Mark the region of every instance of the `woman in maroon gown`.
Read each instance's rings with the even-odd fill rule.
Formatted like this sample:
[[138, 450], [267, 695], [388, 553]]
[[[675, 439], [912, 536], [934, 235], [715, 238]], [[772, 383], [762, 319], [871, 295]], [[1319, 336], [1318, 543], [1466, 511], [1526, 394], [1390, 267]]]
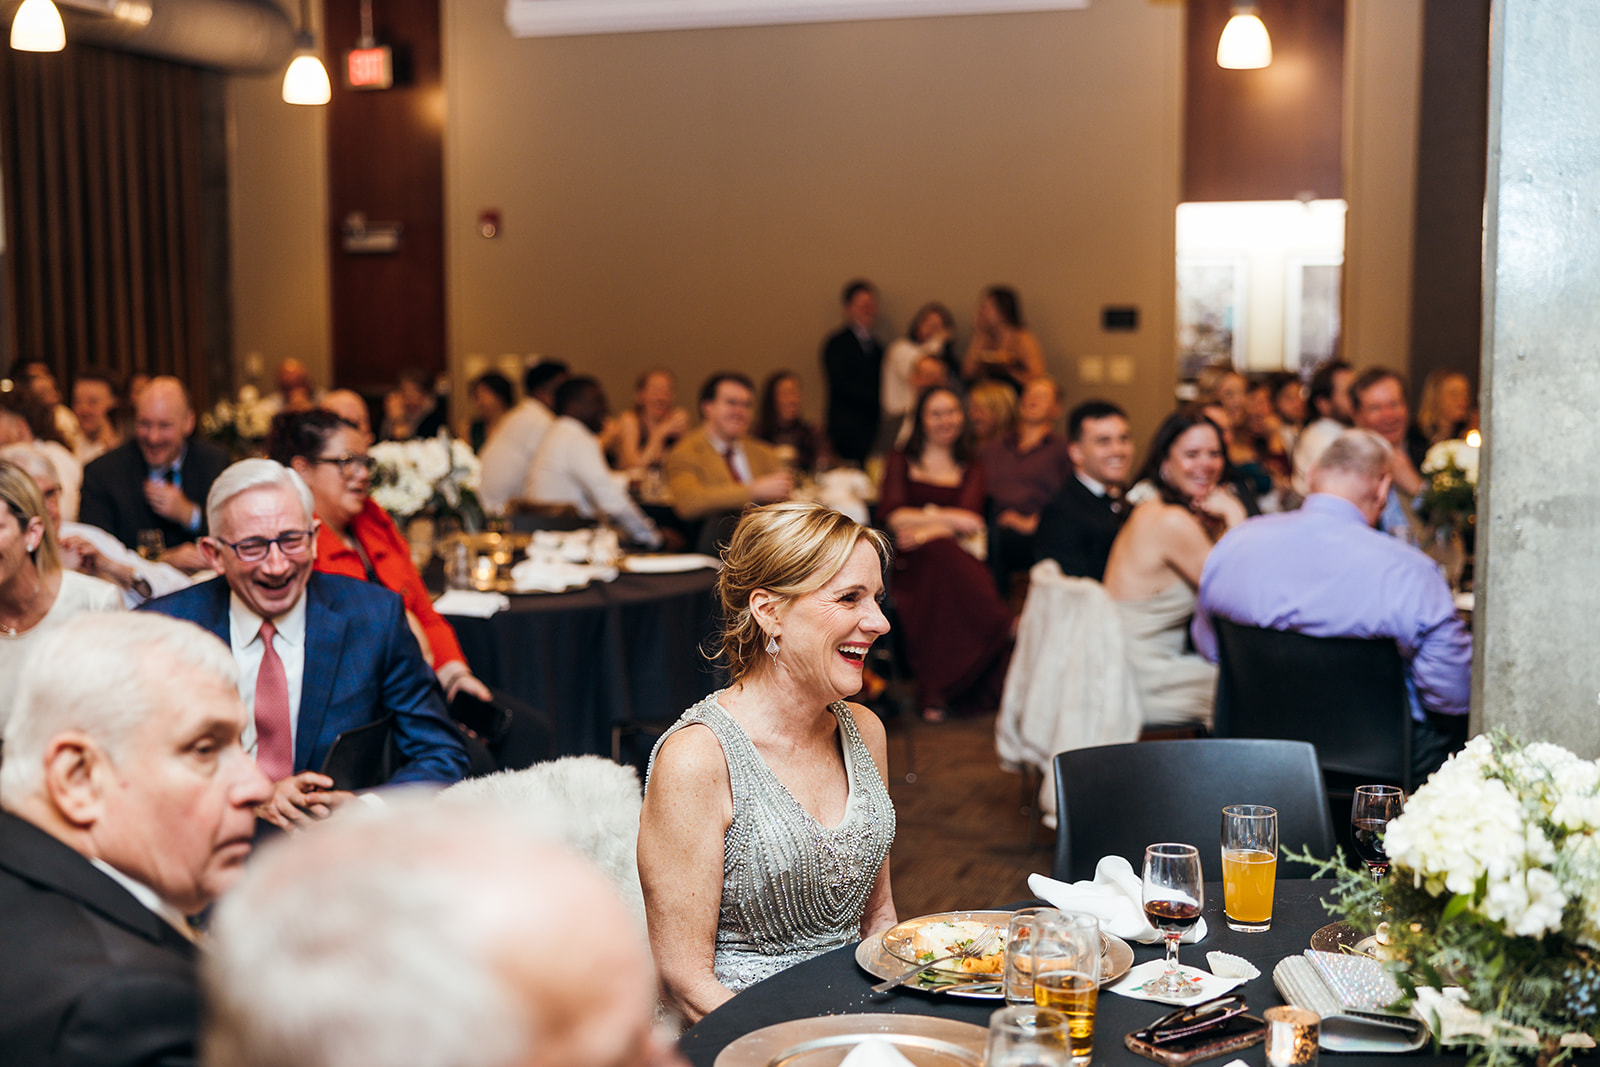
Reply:
[[932, 387], [918, 397], [912, 433], [905, 450], [888, 456], [878, 510], [898, 547], [890, 584], [925, 719], [941, 722], [952, 705], [968, 705], [979, 711], [996, 707], [1012, 643], [1013, 619], [981, 560], [967, 547], [983, 538], [985, 487], [982, 465], [975, 459], [960, 398], [948, 387]]

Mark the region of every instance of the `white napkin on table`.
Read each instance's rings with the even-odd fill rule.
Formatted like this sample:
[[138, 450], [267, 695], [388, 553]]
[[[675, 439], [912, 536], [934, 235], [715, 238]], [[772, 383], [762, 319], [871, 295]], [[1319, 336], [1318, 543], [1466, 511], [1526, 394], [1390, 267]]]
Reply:
[[1176, 1005], [1198, 1004], [1220, 996], [1244, 982], [1245, 978], [1235, 977], [1224, 978], [1180, 962], [1179, 968], [1186, 976], [1199, 982], [1198, 992], [1183, 998], [1172, 998], [1146, 993], [1140, 988], [1146, 983], [1160, 976], [1165, 970], [1166, 959], [1149, 960], [1133, 968], [1117, 983], [1109, 987], [1107, 991], [1134, 999], [1147, 1000]]
[[[1145, 917], [1142, 901], [1142, 882], [1127, 860], [1120, 856], [1108, 856], [1099, 860], [1093, 880], [1067, 884], [1036, 873], [1029, 876], [1028, 884], [1033, 893], [1059, 909], [1083, 912], [1094, 915], [1099, 919], [1101, 929], [1123, 939], [1148, 944], [1160, 941], [1162, 936]], [[1193, 943], [1203, 940], [1207, 933], [1206, 921], [1202, 917], [1180, 939], [1180, 943]]]
[[520, 593], [543, 592], [560, 592], [584, 586], [593, 581], [609, 582], [616, 579], [618, 572], [615, 567], [561, 562], [545, 558], [523, 560], [512, 568], [511, 577], [515, 590]]
[[911, 1061], [888, 1040], [878, 1037], [868, 1037], [853, 1048], [841, 1062], [840, 1067], [913, 1067]]
[[458, 589], [450, 589], [434, 601], [434, 608], [439, 614], [481, 618], [488, 618], [499, 612], [508, 610], [510, 606], [509, 598], [500, 593]]

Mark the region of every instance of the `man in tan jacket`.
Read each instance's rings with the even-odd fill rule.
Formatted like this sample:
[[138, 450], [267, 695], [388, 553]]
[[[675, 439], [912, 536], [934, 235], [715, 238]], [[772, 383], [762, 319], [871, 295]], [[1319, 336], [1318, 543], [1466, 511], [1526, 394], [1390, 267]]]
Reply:
[[[785, 468], [773, 446], [747, 436], [754, 402], [754, 385], [742, 374], [724, 371], [710, 377], [700, 391], [701, 425], [682, 439], [667, 456], [665, 468], [676, 514], [684, 520], [709, 520], [708, 530], [721, 526], [720, 518], [735, 516], [750, 503], [764, 504], [787, 499], [794, 489], [793, 475]], [[712, 543], [702, 536], [701, 545]]]

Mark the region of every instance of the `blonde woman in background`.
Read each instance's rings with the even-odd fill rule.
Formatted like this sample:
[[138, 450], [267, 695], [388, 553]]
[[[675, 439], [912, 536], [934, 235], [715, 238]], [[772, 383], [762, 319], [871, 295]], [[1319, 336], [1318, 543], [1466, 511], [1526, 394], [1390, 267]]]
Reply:
[[971, 387], [967, 395], [965, 406], [966, 421], [975, 451], [980, 451], [992, 441], [1005, 438], [1015, 431], [1017, 420], [1017, 392], [1008, 385], [998, 381], [980, 381]]
[[1473, 422], [1473, 398], [1469, 378], [1454, 371], [1435, 370], [1425, 379], [1417, 407], [1416, 424], [1431, 444], [1464, 437]]

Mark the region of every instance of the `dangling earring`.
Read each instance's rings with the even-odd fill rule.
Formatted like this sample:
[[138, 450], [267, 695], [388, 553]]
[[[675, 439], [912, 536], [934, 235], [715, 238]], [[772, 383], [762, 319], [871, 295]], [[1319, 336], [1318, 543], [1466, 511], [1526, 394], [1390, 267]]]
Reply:
[[771, 635], [764, 649], [771, 659], [774, 669], [778, 666], [778, 660], [779, 646], [776, 635]]

